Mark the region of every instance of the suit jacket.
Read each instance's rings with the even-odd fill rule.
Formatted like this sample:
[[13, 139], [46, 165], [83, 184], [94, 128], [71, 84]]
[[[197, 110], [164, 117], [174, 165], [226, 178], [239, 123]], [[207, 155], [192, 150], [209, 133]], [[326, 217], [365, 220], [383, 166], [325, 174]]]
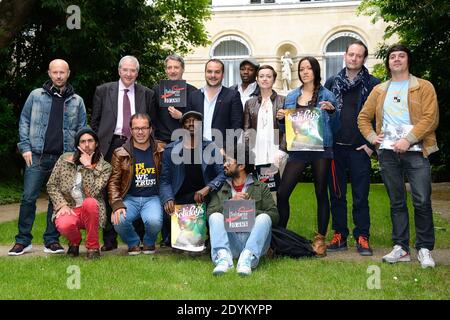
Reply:
[[[243, 129], [243, 108], [239, 92], [222, 86], [222, 88], [217, 98], [212, 121], [212, 128], [220, 130], [225, 139], [226, 129]], [[197, 111], [204, 115], [204, 95], [200, 88], [191, 94], [188, 104], [189, 110]]]
[[[106, 155], [110, 147], [117, 121], [118, 107], [118, 98], [119, 82], [116, 81], [103, 84], [97, 87], [94, 96], [91, 120], [91, 127], [97, 134], [99, 138], [100, 148], [103, 155]], [[139, 84], [135, 83], [135, 109], [136, 113], [145, 113], [150, 115], [152, 108], [156, 108], [156, 99], [153, 90]]]

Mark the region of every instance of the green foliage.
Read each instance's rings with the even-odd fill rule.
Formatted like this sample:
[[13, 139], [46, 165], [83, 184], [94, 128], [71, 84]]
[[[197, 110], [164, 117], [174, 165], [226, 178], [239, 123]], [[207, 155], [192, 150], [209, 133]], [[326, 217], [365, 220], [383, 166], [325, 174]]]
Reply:
[[[17, 120], [24, 102], [32, 89], [41, 86], [47, 78], [48, 63], [55, 58], [61, 58], [68, 61], [71, 71], [69, 81], [83, 98], [90, 114], [92, 99], [96, 86], [109, 81], [116, 81], [118, 77], [117, 68], [120, 58], [125, 55], [134, 55], [139, 59], [140, 65], [139, 82], [147, 86], [151, 86], [164, 76], [163, 63], [165, 57], [172, 52], [187, 54], [192, 46], [207, 45], [207, 36], [203, 26], [204, 21], [210, 17], [208, 0], [191, 1], [185, 0], [154, 0], [150, 6], [146, 0], [98, 0], [94, 1], [86, 0], [73, 1], [65, 0], [41, 0], [36, 2], [30, 15], [23, 26], [21, 31], [7, 47], [0, 50], [0, 74], [7, 75], [0, 79], [0, 94], [7, 102], [0, 101], [1, 110], [10, 110], [0, 117], [0, 130], [7, 126], [9, 139], [0, 141], [0, 159], [5, 152], [12, 153], [16, 150], [12, 147], [17, 141]], [[66, 13], [68, 5], [76, 4], [80, 9], [80, 29], [69, 29], [66, 23], [73, 13]], [[11, 119], [11, 108], [15, 118]]]
[[[435, 87], [439, 102], [440, 112], [440, 126], [437, 131], [438, 144], [441, 151], [433, 160], [439, 165], [446, 165], [449, 172], [450, 154], [450, 132], [445, 126], [450, 120], [450, 98], [448, 93], [450, 86], [450, 33], [450, 0], [427, 0], [423, 1], [407, 0], [363, 0], [359, 8], [359, 12], [373, 17], [373, 22], [384, 20], [388, 25], [384, 39], [389, 40], [394, 34], [400, 37], [400, 41], [411, 49], [413, 58], [411, 68], [413, 74], [431, 81]], [[384, 44], [379, 51], [379, 57], [384, 58], [388, 45]]]
[[14, 181], [8, 182], [6, 182], [6, 183], [2, 181], [0, 185], [0, 205], [8, 204], [12, 203], [16, 203], [20, 201], [22, 193], [22, 185], [19, 183]]
[[0, 96], [0, 139], [3, 143], [0, 144], [0, 155], [6, 153], [10, 150], [15, 146], [15, 141], [11, 137], [12, 132], [16, 133], [17, 127], [17, 120], [14, 115], [12, 104], [5, 99]]
[[387, 80], [388, 80], [388, 76], [387, 72], [383, 63], [378, 63], [373, 66], [372, 74], [383, 82]]

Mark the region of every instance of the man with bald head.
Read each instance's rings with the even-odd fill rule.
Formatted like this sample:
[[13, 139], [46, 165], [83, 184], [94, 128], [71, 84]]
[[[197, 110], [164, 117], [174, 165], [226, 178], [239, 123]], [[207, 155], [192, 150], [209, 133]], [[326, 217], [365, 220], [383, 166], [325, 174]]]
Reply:
[[[18, 227], [19, 231], [16, 237], [14, 247], [7, 253], [12, 256], [21, 255], [32, 250], [32, 236], [31, 232], [35, 217], [36, 209], [36, 202], [42, 187], [47, 181], [56, 162], [62, 153], [74, 151], [74, 137], [77, 131], [86, 125], [86, 112], [84, 103], [82, 98], [74, 92], [74, 88], [67, 82], [70, 72], [68, 63], [60, 59], [56, 59], [50, 62], [48, 72], [50, 79], [44, 83], [43, 87], [33, 90], [26, 101], [21, 113], [19, 125], [19, 139], [18, 148], [22, 155], [26, 164], [24, 176], [24, 188], [20, 207]], [[47, 213], [47, 225], [44, 235], [44, 253], [65, 253], [59, 242], [59, 235], [51, 219], [53, 208], [51, 201], [49, 201]]]
[[[117, 148], [121, 147], [131, 136], [131, 131], [129, 127], [131, 116], [137, 113], [141, 113], [150, 115], [151, 110], [156, 107], [156, 100], [154, 91], [135, 82], [139, 73], [139, 62], [136, 57], [128, 55], [123, 57], [119, 62], [118, 68], [119, 80], [103, 84], [97, 87], [94, 96], [91, 122], [91, 126], [98, 136], [100, 144], [100, 149], [106, 161], [111, 162], [113, 152]], [[117, 248], [117, 235], [110, 221], [111, 213], [111, 208], [107, 204], [107, 222], [103, 232], [103, 238], [104, 244], [101, 249], [103, 251], [109, 251]], [[143, 239], [144, 231], [142, 220], [138, 219], [135, 224], [138, 233]], [[109, 198], [105, 191], [104, 198]]]

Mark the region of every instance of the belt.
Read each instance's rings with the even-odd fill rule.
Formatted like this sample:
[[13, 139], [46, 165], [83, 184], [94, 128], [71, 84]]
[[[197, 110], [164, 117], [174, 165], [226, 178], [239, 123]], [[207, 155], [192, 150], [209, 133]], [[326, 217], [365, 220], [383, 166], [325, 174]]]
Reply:
[[115, 139], [119, 139], [125, 141], [128, 139], [126, 136], [122, 135], [118, 135], [114, 134], [113, 137]]

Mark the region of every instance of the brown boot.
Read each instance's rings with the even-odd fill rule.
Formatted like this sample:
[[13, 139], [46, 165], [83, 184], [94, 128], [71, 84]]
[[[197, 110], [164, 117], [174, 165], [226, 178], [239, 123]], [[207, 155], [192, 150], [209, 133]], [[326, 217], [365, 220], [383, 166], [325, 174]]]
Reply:
[[318, 232], [314, 238], [312, 246], [318, 257], [322, 257], [326, 256], [326, 250], [327, 248], [325, 242], [325, 236], [324, 236], [320, 234]]

